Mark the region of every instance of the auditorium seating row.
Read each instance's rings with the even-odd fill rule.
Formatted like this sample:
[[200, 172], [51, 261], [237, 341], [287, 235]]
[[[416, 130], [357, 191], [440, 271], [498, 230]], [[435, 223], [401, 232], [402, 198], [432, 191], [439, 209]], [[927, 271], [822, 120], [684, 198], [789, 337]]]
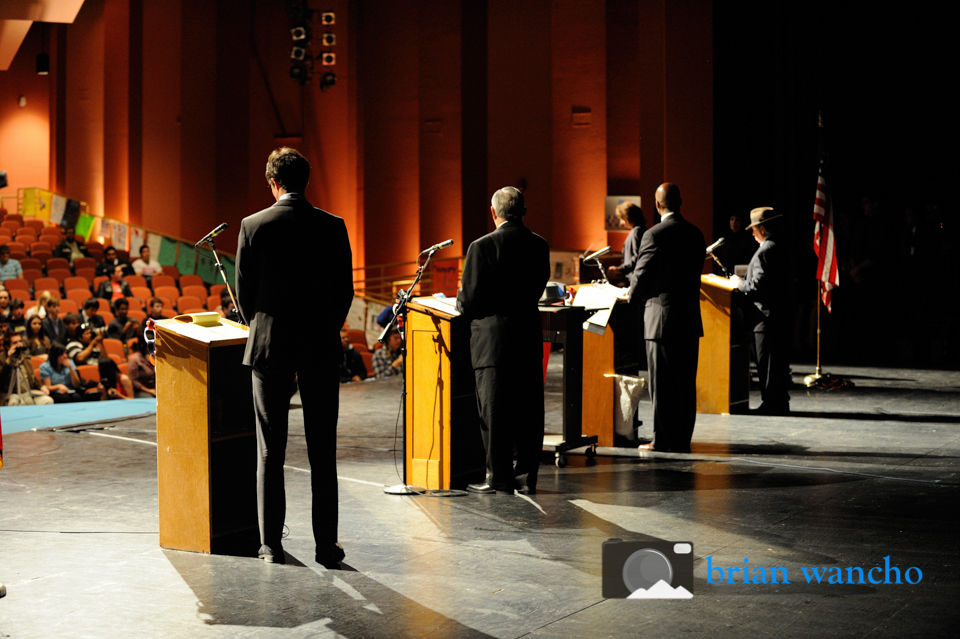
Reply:
[[[102, 342], [101, 353], [114, 361], [122, 374], [128, 374], [128, 367], [126, 351], [123, 344], [119, 339], [105, 338]], [[78, 365], [77, 371], [81, 378], [86, 381], [100, 382], [99, 366], [95, 365]], [[31, 363], [37, 380], [41, 379], [39, 371], [40, 366], [46, 359], [41, 356], [32, 356]], [[127, 349], [133, 348], [137, 340], [133, 339], [127, 342]]]
[[373, 371], [372, 362], [373, 352], [383, 347], [379, 342], [375, 343], [373, 351], [370, 350], [367, 344], [365, 332], [358, 329], [347, 329], [349, 336], [349, 340], [351, 344], [360, 354], [363, 360], [367, 370], [368, 376], [373, 376]]

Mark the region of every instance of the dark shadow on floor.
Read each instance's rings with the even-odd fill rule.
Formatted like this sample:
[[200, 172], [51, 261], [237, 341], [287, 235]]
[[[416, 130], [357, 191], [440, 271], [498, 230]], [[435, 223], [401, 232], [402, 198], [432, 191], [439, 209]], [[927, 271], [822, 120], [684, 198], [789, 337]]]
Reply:
[[908, 414], [865, 412], [830, 412], [808, 411], [791, 411], [789, 417], [796, 418], [806, 418], [840, 420], [889, 421], [900, 421], [914, 423], [936, 423], [955, 424], [960, 423], [960, 415], [928, 414]]
[[284, 565], [270, 564], [254, 559], [165, 550], [164, 554], [197, 597], [197, 611], [208, 625], [230, 625], [277, 628], [292, 628], [325, 620], [323, 628], [347, 637], [448, 637], [485, 638], [489, 636], [438, 613], [353, 570], [318, 572], [298, 562]]

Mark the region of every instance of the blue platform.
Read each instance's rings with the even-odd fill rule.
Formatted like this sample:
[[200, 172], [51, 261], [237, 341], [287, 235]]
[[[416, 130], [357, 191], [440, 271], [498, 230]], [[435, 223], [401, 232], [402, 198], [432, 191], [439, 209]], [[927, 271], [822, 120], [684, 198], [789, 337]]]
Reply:
[[155, 414], [157, 405], [156, 400], [152, 398], [142, 399], [120, 400], [39, 406], [17, 406], [0, 408], [0, 425], [3, 435], [31, 430], [45, 429], [101, 421], [107, 421], [121, 418]]

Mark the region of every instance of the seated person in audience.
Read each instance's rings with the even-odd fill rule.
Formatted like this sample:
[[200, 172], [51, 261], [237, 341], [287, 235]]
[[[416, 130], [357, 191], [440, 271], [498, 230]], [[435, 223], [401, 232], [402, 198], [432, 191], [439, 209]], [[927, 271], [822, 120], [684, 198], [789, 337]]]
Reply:
[[129, 302], [124, 298], [120, 298], [114, 302], [113, 306], [115, 318], [109, 325], [107, 329], [107, 337], [120, 340], [125, 343], [129, 340], [138, 337], [140, 330], [140, 324], [135, 320], [128, 317], [129, 307]]
[[8, 318], [8, 332], [22, 334], [26, 330], [25, 321], [25, 306], [23, 301], [18, 298], [13, 298], [10, 303], [10, 314]]
[[10, 257], [10, 249], [8, 245], [4, 244], [0, 246], [0, 282], [4, 282], [11, 279], [24, 279], [23, 270], [19, 261]]
[[95, 332], [94, 327], [86, 323], [80, 325], [77, 331], [76, 340], [69, 342], [66, 346], [67, 355], [77, 365], [97, 365], [101, 356], [101, 346], [104, 335], [103, 329], [99, 329]]
[[83, 397], [84, 386], [73, 362], [68, 356], [62, 343], [54, 342], [51, 346], [48, 360], [40, 365], [40, 375], [41, 381], [55, 403], [65, 403], [81, 401]]
[[396, 329], [392, 329], [389, 333], [386, 345], [373, 353], [372, 364], [376, 378], [381, 379], [402, 374], [404, 369], [404, 363], [401, 351], [402, 338]]
[[59, 295], [54, 292], [44, 290], [37, 299], [36, 305], [26, 310], [25, 317], [28, 320], [34, 316], [38, 316], [42, 319], [46, 317], [47, 312], [46, 308], [47, 304], [51, 299], [55, 299], [59, 301]]
[[110, 279], [101, 283], [98, 289], [96, 297], [112, 301], [127, 297], [132, 297], [132, 293], [129, 284], [122, 279], [124, 275], [124, 267], [121, 265], [116, 265], [110, 273]]
[[162, 267], [156, 260], [151, 259], [150, 248], [146, 245], [141, 245], [139, 252], [140, 257], [132, 263], [132, 268], [136, 274], [144, 276], [149, 281], [152, 276], [162, 274]]
[[63, 319], [65, 335], [63, 340], [52, 340], [55, 341], [59, 341], [63, 345], [68, 343], [77, 339], [76, 335], [79, 327], [82, 322], [80, 314], [68, 313]]
[[43, 321], [40, 317], [35, 315], [27, 321], [24, 336], [30, 357], [41, 356], [46, 359], [51, 343], [44, 333], [43, 328]]
[[149, 353], [149, 349], [143, 335], [140, 333], [137, 344], [131, 352], [128, 361], [128, 373], [131, 380], [136, 398], [156, 397], [156, 372]]
[[104, 260], [96, 266], [96, 276], [111, 276], [114, 271], [115, 267], [122, 267], [122, 272], [121, 276], [134, 274], [133, 268], [127, 262], [120, 260], [117, 256], [117, 250], [114, 246], [109, 246], [104, 249]]
[[102, 357], [98, 363], [98, 369], [101, 381], [100, 387], [102, 400], [117, 399], [134, 399], [134, 393], [133, 386], [129, 376], [121, 373], [116, 363], [110, 357]]
[[46, 315], [42, 321], [42, 326], [45, 336], [49, 339], [50, 343], [59, 342], [63, 345], [66, 341], [66, 330], [64, 322], [59, 316], [59, 312], [60, 304], [58, 299], [54, 298], [50, 298], [46, 303]]
[[220, 295], [221, 303], [216, 309], [223, 318], [236, 322], [240, 322], [241, 320], [227, 289], [222, 289]]
[[67, 259], [72, 267], [77, 258], [86, 257], [91, 257], [83, 241], [76, 238], [75, 228], [68, 228], [65, 232], [65, 238], [56, 248], [53, 256]]
[[103, 328], [106, 324], [104, 318], [98, 314], [99, 308], [99, 303], [97, 298], [89, 298], [84, 304], [79, 319], [81, 324], [85, 323], [90, 324], [95, 328]]
[[163, 309], [164, 303], [160, 298], [151, 298], [148, 304], [147, 316], [155, 321], [165, 319], [162, 313]]
[[363, 359], [359, 352], [353, 347], [349, 340], [349, 333], [345, 330], [340, 332], [341, 343], [343, 348], [344, 360], [340, 368], [340, 383], [358, 382], [363, 380], [367, 377], [367, 373]]
[[9, 292], [5, 289], [0, 289], [0, 315], [4, 318], [9, 317], [10, 312], [10, 308], [11, 297]]
[[[33, 404], [38, 405], [51, 404], [55, 401], [49, 397], [49, 391], [36, 379], [30, 357], [22, 342], [22, 335], [12, 333], [9, 337], [9, 349], [0, 352], [0, 405], [8, 405]], [[38, 391], [36, 396], [30, 391]]]

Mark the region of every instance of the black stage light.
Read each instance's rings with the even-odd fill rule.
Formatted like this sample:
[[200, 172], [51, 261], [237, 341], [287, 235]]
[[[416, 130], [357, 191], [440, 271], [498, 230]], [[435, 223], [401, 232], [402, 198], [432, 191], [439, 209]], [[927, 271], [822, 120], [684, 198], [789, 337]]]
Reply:
[[335, 24], [335, 12], [323, 12], [321, 15], [321, 23], [324, 25], [331, 25]]
[[323, 52], [318, 56], [323, 66], [332, 66], [336, 64], [336, 54], [331, 52]]
[[301, 62], [295, 62], [291, 67], [289, 73], [291, 78], [300, 81], [301, 84], [305, 84], [307, 80], [307, 67]]
[[307, 52], [306, 48], [298, 46], [294, 46], [291, 50], [290, 58], [294, 60], [303, 60], [306, 56]]
[[336, 37], [334, 33], [330, 32], [327, 32], [322, 35], [321, 41], [322, 45], [328, 47], [336, 45]]
[[291, 36], [294, 41], [299, 41], [306, 40], [310, 37], [310, 33], [308, 28], [304, 26], [298, 26], [291, 29]]
[[336, 84], [336, 75], [331, 72], [326, 72], [322, 77], [320, 83], [320, 89], [322, 92]]
[[50, 59], [48, 54], [44, 53], [37, 54], [36, 63], [36, 73], [39, 75], [48, 75], [50, 68]]

